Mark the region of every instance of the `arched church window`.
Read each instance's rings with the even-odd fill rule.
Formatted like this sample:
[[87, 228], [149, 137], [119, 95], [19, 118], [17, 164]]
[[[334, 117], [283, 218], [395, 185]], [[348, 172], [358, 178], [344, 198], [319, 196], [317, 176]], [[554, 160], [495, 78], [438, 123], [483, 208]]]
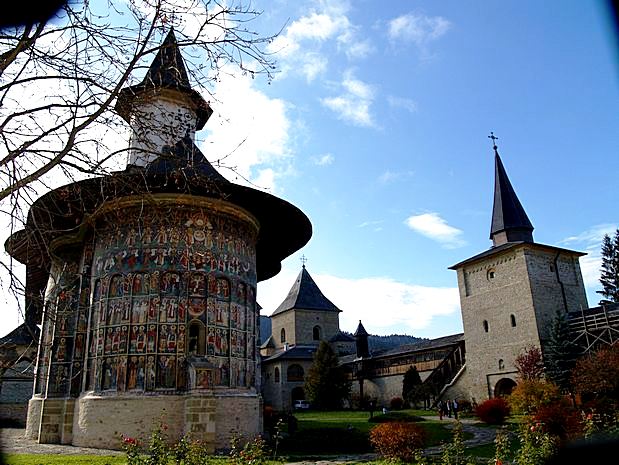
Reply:
[[298, 364], [293, 364], [288, 367], [287, 374], [287, 381], [290, 382], [296, 382], [303, 381], [304, 379], [304, 371], [302, 367]]
[[192, 321], [189, 326], [188, 343], [188, 353], [195, 355], [205, 355], [205, 328], [203, 324], [199, 321]]
[[487, 272], [487, 278], [489, 281], [494, 279], [496, 275], [496, 271], [494, 268], [490, 268]]
[[280, 337], [280, 341], [281, 343], [285, 343], [286, 341], [286, 333], [284, 328], [281, 329]]
[[510, 317], [511, 325], [512, 327], [516, 327], [516, 319], [515, 315], [511, 314]]
[[319, 341], [321, 338], [321, 330], [320, 326], [317, 325], [313, 327], [313, 340], [315, 341]]
[[498, 363], [499, 369], [499, 370], [503, 370], [505, 367], [504, 361], [503, 359], [499, 359]]
[[485, 332], [488, 333], [489, 329], [488, 321], [486, 320], [484, 320], [483, 323], [483, 327]]
[[275, 383], [279, 383], [280, 381], [280, 371], [278, 367], [275, 367], [274, 372], [274, 381]]

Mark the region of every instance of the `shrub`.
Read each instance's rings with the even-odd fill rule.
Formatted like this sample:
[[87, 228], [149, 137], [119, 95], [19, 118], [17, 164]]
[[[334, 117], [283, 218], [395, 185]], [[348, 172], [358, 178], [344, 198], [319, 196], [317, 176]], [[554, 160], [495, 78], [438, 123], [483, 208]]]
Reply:
[[563, 396], [557, 386], [553, 383], [542, 380], [523, 380], [518, 383], [509, 397], [509, 402], [510, 406], [515, 413], [526, 414], [534, 414], [541, 406], [554, 404], [563, 400]]
[[376, 426], [370, 431], [370, 442], [378, 453], [384, 457], [391, 460], [399, 460], [409, 462], [417, 458], [426, 441], [426, 432], [420, 427], [412, 423], [395, 422], [383, 423]]
[[482, 421], [491, 425], [502, 425], [510, 413], [510, 408], [505, 399], [499, 397], [499, 398], [488, 399], [478, 405], [475, 411], [475, 415]]
[[581, 422], [581, 414], [576, 410], [569, 406], [566, 401], [554, 404], [541, 406], [533, 417], [533, 421], [541, 427], [542, 431], [563, 440], [576, 438], [582, 433]]
[[398, 410], [402, 409], [404, 402], [402, 398], [400, 397], [393, 397], [390, 402], [390, 408], [393, 410]]

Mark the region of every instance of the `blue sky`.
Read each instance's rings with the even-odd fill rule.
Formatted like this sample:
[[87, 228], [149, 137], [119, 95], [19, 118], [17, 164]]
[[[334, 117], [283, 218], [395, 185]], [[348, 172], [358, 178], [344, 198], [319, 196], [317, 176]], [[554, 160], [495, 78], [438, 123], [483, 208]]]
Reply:
[[[245, 178], [300, 207], [312, 221], [314, 234], [307, 246], [284, 261], [281, 274], [258, 286], [258, 300], [268, 316], [284, 298], [301, 268], [300, 256], [308, 257], [306, 267], [327, 296], [342, 310], [340, 328], [352, 332], [360, 318], [370, 333], [437, 337], [462, 331], [456, 276], [448, 267], [490, 247], [489, 234], [494, 172], [492, 145], [487, 136], [494, 130], [506, 170], [535, 228], [535, 241], [588, 252], [581, 262], [591, 307], [597, 303], [599, 246], [603, 234], [619, 227], [617, 176], [619, 172], [619, 67], [614, 33], [605, 2], [559, 1], [546, 2], [524, 1], [298, 1], [255, 1], [254, 6], [265, 11], [252, 26], [264, 33], [282, 32], [268, 47], [278, 61], [279, 72], [270, 84], [264, 79], [224, 75], [212, 90], [213, 118], [197, 136], [204, 153], [212, 161], [233, 150], [229, 160]], [[15, 311], [2, 316], [0, 331], [3, 335], [19, 322]], [[223, 174], [234, 180], [235, 174], [224, 170]]]

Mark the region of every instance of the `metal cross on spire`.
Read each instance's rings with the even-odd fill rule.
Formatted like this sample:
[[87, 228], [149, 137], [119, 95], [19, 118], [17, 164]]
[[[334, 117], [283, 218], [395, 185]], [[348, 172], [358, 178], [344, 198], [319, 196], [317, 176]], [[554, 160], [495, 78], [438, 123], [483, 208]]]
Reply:
[[496, 140], [498, 140], [498, 136], [497, 138], [491, 130], [491, 134], [487, 137], [493, 140], [493, 148], [496, 154], [498, 155], [498, 148], [496, 144]]
[[302, 255], [300, 258], [300, 260], [302, 263], [302, 268], [305, 268], [305, 263], [309, 260], [304, 256], [306, 255]]

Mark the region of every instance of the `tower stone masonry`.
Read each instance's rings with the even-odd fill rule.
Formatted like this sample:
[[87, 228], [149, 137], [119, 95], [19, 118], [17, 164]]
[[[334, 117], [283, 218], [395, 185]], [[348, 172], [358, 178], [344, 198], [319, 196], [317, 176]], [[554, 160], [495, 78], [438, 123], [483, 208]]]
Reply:
[[495, 145], [495, 189], [490, 238], [493, 242], [492, 248], [451, 267], [457, 272], [467, 356], [466, 369], [459, 385], [467, 397], [481, 400], [509, 393], [516, 383], [515, 358], [528, 346], [543, 348], [551, 323], [557, 315], [588, 308], [579, 262], [580, 252], [536, 243], [533, 239], [533, 228], [508, 178]]

